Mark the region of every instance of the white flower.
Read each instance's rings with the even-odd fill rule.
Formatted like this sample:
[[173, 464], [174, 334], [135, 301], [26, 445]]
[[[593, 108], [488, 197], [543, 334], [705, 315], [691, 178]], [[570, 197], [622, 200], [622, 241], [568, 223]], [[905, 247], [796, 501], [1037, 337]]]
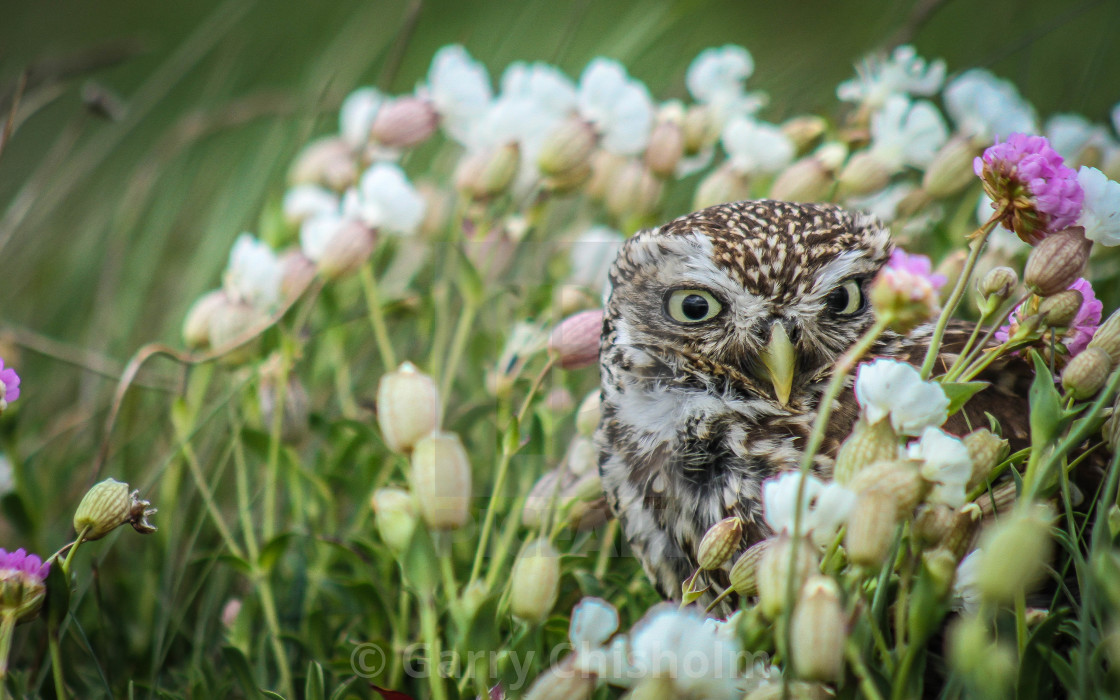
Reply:
[[855, 197], [847, 199], [847, 205], [851, 208], [866, 212], [873, 215], [886, 224], [892, 223], [898, 216], [898, 208], [902, 201], [918, 188], [915, 184], [904, 182], [900, 182], [869, 195], [862, 197]]
[[619, 616], [617, 610], [609, 603], [599, 598], [586, 597], [572, 611], [569, 633], [569, 639], [577, 652], [588, 648], [601, 647], [619, 628]]
[[722, 47], [705, 49], [691, 62], [686, 75], [686, 84], [690, 93], [697, 101], [710, 107], [714, 119], [722, 126], [731, 116], [751, 116], [765, 103], [765, 96], [760, 93], [746, 93], [745, 82], [753, 73], [754, 65], [751, 55], [745, 48], [734, 45], [726, 45]]
[[[828, 545], [848, 518], [855, 503], [855, 493], [835, 483], [826, 484], [814, 476], [808, 475], [802, 495], [802, 514], [801, 533], [812, 537], [813, 542], [821, 547]], [[762, 493], [764, 518], [775, 532], [793, 532], [797, 503], [797, 493], [801, 479], [801, 472], [789, 471], [764, 482]]]
[[875, 423], [889, 415], [892, 426], [896, 432], [903, 435], [918, 436], [928, 426], [939, 426], [947, 419], [949, 400], [938, 383], [930, 381], [923, 381], [917, 369], [907, 363], [884, 358], [860, 365], [855, 384], [855, 395], [868, 422]]
[[597, 57], [586, 68], [580, 78], [578, 97], [578, 107], [580, 115], [594, 126], [601, 137], [601, 146], [606, 150], [621, 155], [634, 155], [643, 151], [647, 145], [654, 118], [654, 106], [648, 90], [644, 84], [629, 77], [624, 67], [616, 61]]
[[953, 594], [959, 608], [970, 614], [975, 614], [980, 609], [981, 596], [977, 584], [977, 580], [981, 558], [981, 550], [977, 549], [970, 553], [961, 561], [956, 570], [953, 585]]
[[795, 153], [794, 145], [781, 129], [774, 125], [742, 117], [736, 117], [729, 122], [722, 133], [721, 141], [725, 150], [728, 154], [731, 167], [740, 174], [770, 174], [778, 172], [790, 164]]
[[248, 233], [242, 233], [237, 239], [231, 251], [229, 262], [223, 276], [223, 288], [232, 300], [246, 303], [259, 310], [269, 311], [276, 305], [280, 297], [280, 288], [282, 276], [282, 267], [276, 255], [269, 246]]
[[609, 269], [624, 241], [624, 236], [616, 230], [602, 226], [596, 226], [585, 231], [573, 242], [570, 251], [570, 270], [568, 283], [589, 287], [596, 290], [602, 290], [607, 282]]
[[934, 488], [929, 500], [936, 503], [942, 503], [954, 508], [960, 508], [966, 501], [965, 488], [972, 472], [972, 462], [967, 448], [961, 440], [936, 427], [926, 427], [922, 433], [919, 441], [911, 443], [908, 447], [908, 456], [913, 459], [922, 461], [921, 474], [924, 479], [934, 484]]
[[871, 153], [881, 163], [894, 173], [906, 166], [922, 169], [929, 165], [938, 151], [948, 138], [948, 129], [941, 114], [930, 102], [923, 100], [912, 102], [902, 95], [893, 95], [887, 99], [882, 109], [871, 117]]
[[1, 497], [13, 491], [15, 487], [12, 464], [9, 458], [4, 454], [0, 454], [0, 497]]
[[1022, 98], [1013, 83], [1000, 79], [985, 69], [971, 69], [961, 74], [947, 85], [943, 94], [945, 108], [956, 124], [957, 131], [979, 142], [987, 144], [993, 142], [996, 137], [1006, 139], [1012, 132], [1037, 133], [1037, 117], [1033, 106]]
[[818, 547], [825, 548], [833, 541], [842, 526], [847, 523], [857, 498], [856, 493], [834, 482], [830, 482], [819, 492], [816, 501], [812, 504], [805, 523], [812, 540]]
[[371, 87], [364, 87], [351, 92], [342, 103], [339, 116], [340, 134], [347, 143], [356, 148], [365, 145], [368, 141], [372, 125], [379, 109], [385, 100], [384, 96], [377, 90]]
[[317, 215], [337, 211], [340, 203], [339, 197], [333, 192], [323, 187], [317, 185], [303, 184], [290, 188], [285, 194], [282, 204], [282, 208], [286, 219], [293, 224], [298, 224]]
[[1086, 148], [1095, 148], [1103, 151], [1112, 146], [1110, 137], [1105, 127], [1088, 121], [1084, 116], [1069, 113], [1052, 115], [1045, 124], [1045, 135], [1054, 149], [1068, 161], [1075, 161]]
[[356, 190], [347, 191], [343, 201], [343, 214], [355, 216], [368, 226], [381, 231], [403, 235], [412, 235], [422, 222], [426, 205], [422, 196], [410, 183], [403, 172], [397, 165], [388, 163], [375, 163], [362, 174]]
[[317, 263], [321, 258], [328, 245], [337, 233], [344, 227], [348, 220], [339, 211], [326, 211], [307, 218], [300, 227], [300, 246], [303, 253], [308, 259]]
[[443, 128], [452, 138], [465, 144], [472, 128], [486, 113], [491, 104], [492, 92], [488, 72], [482, 64], [472, 59], [468, 52], [460, 45], [450, 45], [440, 49], [434, 56], [428, 75], [426, 90], [422, 89], [421, 94], [426, 93], [440, 116]]
[[1084, 201], [1083, 208], [1076, 223], [1084, 227], [1086, 238], [1106, 246], [1120, 245], [1120, 183], [1111, 180], [1102, 172], [1095, 168], [1082, 166], [1078, 172], [1077, 179], [1084, 192]]
[[631, 645], [632, 668], [644, 677], [669, 679], [679, 695], [714, 700], [738, 700], [744, 693], [743, 679], [738, 676], [739, 643], [733, 638], [729, 638], [706, 624], [704, 615], [692, 608], [680, 610], [673, 604], [656, 606], [634, 630]]
[[879, 108], [893, 95], [933, 95], [940, 89], [945, 77], [945, 63], [941, 59], [928, 63], [918, 55], [913, 46], [905, 45], [896, 48], [890, 58], [875, 56], [869, 57], [856, 67], [857, 77], [839, 84], [836, 95], [840, 100], [863, 104], [873, 109]]

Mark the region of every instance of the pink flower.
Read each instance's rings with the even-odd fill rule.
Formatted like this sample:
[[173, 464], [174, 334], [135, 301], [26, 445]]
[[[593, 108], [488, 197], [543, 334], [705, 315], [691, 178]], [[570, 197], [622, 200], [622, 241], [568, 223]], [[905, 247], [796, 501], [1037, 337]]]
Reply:
[[3, 359], [0, 359], [0, 401], [12, 402], [20, 397], [20, 378], [14, 369], [4, 367]]
[[938, 290], [948, 282], [944, 275], [933, 273], [930, 259], [926, 256], [917, 254], [911, 255], [896, 247], [887, 263], [880, 271], [873, 282], [870, 293], [871, 303], [877, 315], [891, 318], [897, 330], [904, 330], [926, 321], [937, 313], [939, 305]]
[[1004, 227], [1013, 231], [1025, 242], [1034, 244], [1049, 234], [1073, 225], [1080, 214], [1084, 198], [1084, 193], [1074, 170], [1065, 166], [1062, 158], [1050, 145], [1045, 137], [1014, 133], [1003, 143], [996, 143], [974, 160], [974, 172], [982, 179], [985, 191], [991, 199]]
[[0, 547], [0, 580], [5, 580], [17, 576], [25, 577], [25, 581], [35, 584], [42, 584], [49, 572], [50, 562], [43, 562], [37, 555], [29, 554], [22, 548], [11, 553]]
[[[1079, 292], [1082, 296], [1082, 303], [1075, 317], [1068, 327], [1056, 331], [1061, 334], [1060, 340], [1065, 345], [1071, 358], [1085, 349], [1098, 328], [1102, 317], [1103, 303], [1097, 299], [1090, 282], [1084, 278], [1080, 278], [1067, 288]], [[996, 332], [995, 337], [1001, 343], [1006, 342], [1017, 329], [1021, 321], [1021, 314], [1030, 313], [1029, 309], [1025, 311], [1023, 306], [1032, 302], [1028, 300], [1014, 310], [1008, 320], [1008, 324], [1003, 326]]]
[[46, 592], [45, 580], [50, 570], [50, 562], [43, 562], [37, 555], [30, 555], [22, 548], [10, 553], [0, 547], [0, 610], [6, 615], [13, 615], [18, 623], [33, 619], [42, 607]]
[[600, 336], [603, 322], [603, 311], [598, 309], [577, 313], [563, 320], [553, 331], [548, 342], [549, 349], [563, 369], [578, 369], [593, 364], [598, 360]]

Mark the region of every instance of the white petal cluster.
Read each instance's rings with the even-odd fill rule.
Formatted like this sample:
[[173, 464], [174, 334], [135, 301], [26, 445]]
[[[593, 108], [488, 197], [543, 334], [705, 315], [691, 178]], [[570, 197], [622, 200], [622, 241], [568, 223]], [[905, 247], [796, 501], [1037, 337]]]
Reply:
[[[826, 546], [847, 521], [855, 502], [856, 494], [834, 482], [826, 484], [810, 474], [806, 478], [801, 501], [802, 516], [801, 531], [810, 536], [818, 546]], [[796, 511], [798, 504], [797, 494], [802, 478], [801, 472], [788, 472], [763, 483], [762, 498], [765, 520], [776, 533], [793, 531]]]
[[355, 148], [365, 145], [369, 139], [371, 128], [381, 105], [385, 102], [385, 98], [377, 89], [370, 87], [364, 87], [353, 91], [346, 98], [341, 105], [339, 117], [340, 134], [346, 142]]
[[946, 86], [943, 95], [946, 110], [955, 123], [958, 132], [986, 145], [998, 137], [1005, 140], [1012, 132], [1038, 133], [1036, 110], [1022, 97], [1013, 83], [1000, 79], [985, 69], [971, 69], [956, 77]]
[[580, 115], [594, 126], [601, 138], [601, 145], [605, 150], [621, 155], [634, 155], [644, 150], [647, 145], [654, 118], [654, 106], [647, 87], [627, 74], [625, 67], [616, 61], [597, 57], [586, 68], [579, 79], [578, 108]]
[[929, 426], [937, 427], [944, 423], [948, 415], [949, 400], [938, 383], [930, 381], [923, 381], [917, 369], [907, 363], [885, 358], [880, 358], [860, 366], [855, 383], [855, 394], [866, 420], [872, 424], [888, 416], [895, 431], [900, 435], [918, 436]]
[[1088, 148], [1093, 148], [1103, 152], [1116, 147], [1106, 127], [1091, 122], [1082, 115], [1070, 113], [1052, 115], [1046, 122], [1044, 132], [1052, 147], [1066, 160], [1076, 162], [1079, 156]]
[[634, 628], [631, 644], [632, 672], [640, 678], [657, 678], [670, 680], [679, 697], [694, 697], [708, 700], [737, 699], [744, 693], [743, 681], [738, 672], [738, 659], [741, 649], [736, 639], [707, 624], [705, 616], [693, 607], [681, 610], [672, 604], [653, 608], [645, 619]]
[[231, 251], [228, 265], [223, 275], [223, 288], [231, 300], [245, 303], [259, 310], [270, 311], [276, 306], [279, 300], [282, 275], [282, 267], [276, 255], [268, 245], [248, 233], [242, 233], [237, 239]]
[[980, 548], [966, 555], [957, 567], [953, 584], [953, 593], [956, 603], [955, 607], [961, 609], [970, 614], [974, 614], [980, 610], [981, 596], [977, 583], [980, 562], [982, 558]]
[[718, 125], [724, 125], [732, 116], [752, 116], [767, 102], [763, 93], [748, 93], [745, 88], [745, 82], [755, 70], [752, 55], [744, 47], [733, 45], [705, 49], [691, 63], [686, 75], [686, 87], [696, 101], [709, 107]]
[[1106, 246], [1120, 245], [1120, 183], [1111, 180], [1099, 169], [1082, 166], [1078, 172], [1077, 179], [1084, 192], [1083, 208], [1076, 223], [1084, 227], [1086, 238]]
[[340, 204], [339, 197], [332, 191], [319, 185], [304, 184], [291, 187], [285, 194], [282, 204], [285, 219], [294, 225], [298, 225], [307, 220], [316, 216], [337, 211]]
[[609, 603], [599, 598], [589, 597], [583, 599], [573, 610], [570, 622], [569, 639], [577, 653], [583, 649], [600, 647], [619, 629], [619, 616], [617, 610]]
[[967, 448], [961, 440], [936, 427], [926, 427], [922, 433], [920, 440], [912, 443], [908, 447], [908, 457], [922, 462], [921, 474], [924, 479], [935, 485], [928, 499], [931, 502], [944, 504], [954, 508], [962, 507], [966, 501], [966, 486], [972, 472], [972, 462]]
[[873, 110], [883, 106], [892, 95], [933, 95], [939, 91], [944, 81], [946, 69], [944, 61], [940, 60], [929, 62], [917, 55], [913, 46], [905, 45], [896, 48], [889, 58], [873, 57], [864, 60], [857, 68], [857, 77], [842, 83], [837, 87], [837, 97], [841, 100], [865, 105]]
[[466, 143], [473, 128], [489, 110], [493, 95], [488, 72], [484, 66], [472, 58], [463, 46], [450, 45], [440, 49], [434, 56], [428, 75], [427, 85], [419, 91], [427, 95], [441, 119], [442, 126], [450, 137], [461, 143]]
[[741, 174], [772, 174], [780, 171], [791, 163], [795, 154], [795, 146], [781, 129], [775, 125], [743, 117], [735, 117], [727, 124], [721, 136], [721, 143], [728, 154], [730, 167]]
[[301, 251], [310, 260], [316, 263], [320, 260], [332, 239], [346, 224], [349, 220], [341, 212], [340, 207], [330, 210], [321, 211], [309, 217], [302, 223], [299, 234]]
[[416, 231], [424, 217], [425, 202], [422, 196], [411, 184], [400, 167], [390, 163], [375, 163], [362, 174], [356, 189], [347, 192], [343, 200], [343, 211], [345, 215], [355, 216], [372, 229], [400, 235], [411, 235]]
[[942, 116], [933, 104], [925, 100], [911, 101], [903, 95], [891, 95], [886, 101], [882, 109], [874, 114], [871, 121], [871, 154], [892, 172], [897, 172], [906, 166], [923, 169], [931, 163], [937, 152], [948, 139], [948, 129]]

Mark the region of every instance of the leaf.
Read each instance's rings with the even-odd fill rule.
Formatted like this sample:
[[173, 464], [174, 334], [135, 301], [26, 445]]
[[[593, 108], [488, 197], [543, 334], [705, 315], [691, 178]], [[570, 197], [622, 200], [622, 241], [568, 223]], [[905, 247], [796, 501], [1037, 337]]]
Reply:
[[253, 678], [249, 663], [241, 650], [233, 646], [222, 646], [221, 653], [225, 663], [242, 689], [244, 696], [249, 698], [256, 697], [260, 692]]
[[509, 425], [503, 433], [503, 441], [502, 448], [505, 453], [509, 455], [514, 455], [520, 450], [520, 428], [516, 417], [512, 417]]
[[990, 383], [982, 381], [971, 381], [967, 382], [945, 382], [941, 383], [941, 388], [949, 399], [948, 414], [951, 416], [957, 412], [976, 394], [989, 386]]
[[273, 538], [262, 547], [258, 559], [258, 564], [261, 570], [266, 573], [270, 572], [276, 563], [286, 550], [289, 540], [293, 537], [292, 533], [281, 533]]
[[1029, 392], [1030, 404], [1030, 421], [1032, 446], [1041, 451], [1052, 443], [1060, 430], [1063, 414], [1060, 395], [1057, 390], [1052, 376], [1042, 357], [1037, 353], [1031, 353], [1036, 373]]
[[423, 594], [431, 594], [437, 586], [439, 574], [438, 558], [433, 541], [426, 527], [416, 527], [405, 551], [401, 553], [400, 562], [406, 582]]
[[69, 610], [70, 594], [69, 581], [61, 566], [60, 562], [56, 561], [51, 566], [45, 581], [46, 595], [44, 602], [45, 616], [50, 627], [57, 629]]
[[313, 660], [309, 662], [304, 696], [305, 700], [324, 700], [325, 696], [325, 684], [323, 668], [318, 662]]
[[330, 700], [342, 700], [342, 698], [346, 697], [345, 694], [358, 679], [355, 675], [347, 679], [337, 686], [330, 696]]

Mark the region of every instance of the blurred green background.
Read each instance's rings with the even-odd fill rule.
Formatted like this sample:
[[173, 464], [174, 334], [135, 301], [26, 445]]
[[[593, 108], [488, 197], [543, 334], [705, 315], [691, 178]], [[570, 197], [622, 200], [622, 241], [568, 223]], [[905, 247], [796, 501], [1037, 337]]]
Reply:
[[772, 95], [762, 117], [774, 121], [805, 111], [835, 112], [835, 85], [852, 74], [855, 61], [876, 48], [911, 40], [923, 56], [946, 58], [950, 72], [981, 65], [1015, 81], [1043, 115], [1074, 110], [1102, 122], [1120, 97], [1120, 1], [1056, 2], [1052, 0], [776, 2], [715, 0], [582, 2], [469, 2], [438, 0], [410, 2], [201, 0], [190, 2], [40, 0], [6, 4], [0, 29], [0, 106], [6, 115], [24, 70], [28, 81], [12, 138], [0, 158], [0, 322], [24, 345], [19, 365], [27, 387], [21, 409], [27, 422], [47, 418], [43, 439], [94, 426], [114, 381], [61, 360], [71, 359], [113, 375], [139, 344], [154, 340], [176, 341], [183, 312], [198, 294], [216, 286], [233, 238], [243, 230], [257, 230], [261, 210], [283, 193], [285, 167], [309, 137], [336, 129], [335, 112], [343, 96], [359, 85], [372, 84], [391, 92], [409, 91], [425, 73], [434, 50], [450, 42], [462, 43], [497, 76], [508, 63], [521, 59], [550, 61], [574, 76], [597, 54], [618, 58], [660, 98], [684, 97], [684, 70], [702, 48], [732, 42], [749, 47], [758, 67], [748, 86]]

